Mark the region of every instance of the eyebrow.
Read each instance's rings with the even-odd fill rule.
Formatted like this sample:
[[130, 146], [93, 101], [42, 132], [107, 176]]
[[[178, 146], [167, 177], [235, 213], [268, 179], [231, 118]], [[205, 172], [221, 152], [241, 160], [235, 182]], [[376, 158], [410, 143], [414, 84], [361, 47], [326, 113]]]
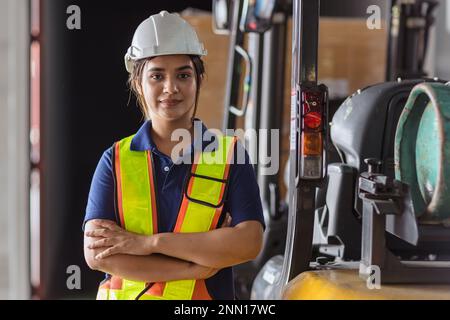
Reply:
[[[185, 65], [183, 66], [179, 67], [175, 70], [177, 71], [188, 70], [193, 70], [193, 68], [189, 65]], [[166, 70], [163, 68], [154, 67], [147, 70], [149, 72], [161, 72]]]

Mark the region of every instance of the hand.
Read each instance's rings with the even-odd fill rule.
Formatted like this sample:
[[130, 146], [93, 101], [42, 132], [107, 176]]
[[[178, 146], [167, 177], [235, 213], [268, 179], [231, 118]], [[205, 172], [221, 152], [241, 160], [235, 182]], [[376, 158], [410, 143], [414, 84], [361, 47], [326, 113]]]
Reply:
[[220, 227], [220, 228], [224, 228], [232, 226], [231, 225], [232, 219], [230, 214], [227, 211], [225, 218]]
[[88, 246], [89, 249], [105, 249], [95, 256], [95, 259], [101, 259], [116, 254], [144, 255], [148, 255], [152, 253], [152, 236], [145, 235], [129, 232], [120, 227], [114, 221], [100, 220], [93, 220], [94, 224], [98, 227], [97, 229], [85, 232], [87, 237], [100, 238], [100, 240], [95, 241]]

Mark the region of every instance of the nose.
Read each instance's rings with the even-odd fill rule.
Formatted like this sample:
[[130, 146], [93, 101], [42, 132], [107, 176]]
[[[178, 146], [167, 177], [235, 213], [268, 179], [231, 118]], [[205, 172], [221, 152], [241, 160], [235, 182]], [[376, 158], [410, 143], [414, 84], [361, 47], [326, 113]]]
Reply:
[[170, 94], [174, 94], [179, 92], [178, 86], [176, 81], [177, 80], [171, 77], [167, 77], [167, 79], [164, 84], [164, 93]]

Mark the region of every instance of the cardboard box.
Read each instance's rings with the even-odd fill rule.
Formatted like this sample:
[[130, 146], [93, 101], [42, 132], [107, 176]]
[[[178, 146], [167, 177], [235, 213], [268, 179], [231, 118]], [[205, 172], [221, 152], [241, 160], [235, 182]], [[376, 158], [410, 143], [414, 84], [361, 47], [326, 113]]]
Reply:
[[212, 27], [212, 19], [210, 14], [206, 15], [201, 15], [195, 16], [183, 16], [196, 30], [200, 39], [203, 43], [208, 53], [203, 59], [206, 69], [206, 75], [201, 90], [197, 113], [197, 117], [203, 120], [207, 127], [221, 129], [224, 109], [224, 100], [226, 88], [227, 69], [228, 61], [229, 36], [224, 35], [218, 35], [213, 32]]

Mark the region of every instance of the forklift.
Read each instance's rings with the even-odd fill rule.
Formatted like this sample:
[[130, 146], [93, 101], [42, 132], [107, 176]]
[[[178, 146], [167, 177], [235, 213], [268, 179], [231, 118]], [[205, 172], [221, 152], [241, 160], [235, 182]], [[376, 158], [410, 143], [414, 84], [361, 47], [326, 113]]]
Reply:
[[271, 174], [269, 166], [255, 161], [258, 153], [268, 155], [270, 145], [281, 145], [281, 139], [278, 135], [273, 142], [270, 131], [282, 128], [284, 97], [284, 88], [285, 70], [286, 58], [287, 20], [291, 3], [276, 0], [258, 1], [242, 0], [213, 0], [213, 28], [216, 33], [229, 35], [230, 44], [229, 49], [228, 71], [223, 123], [223, 131], [237, 128], [240, 124], [244, 129], [250, 129], [260, 133], [258, 140], [254, 135], [244, 136], [243, 142], [250, 155], [258, 181], [266, 226], [261, 254], [253, 261], [234, 267], [236, 297], [240, 299], [250, 299], [251, 286], [258, 272], [271, 257], [284, 253], [288, 220], [287, 205], [280, 197], [279, 182], [282, 178], [279, 171]]
[[[450, 152], [450, 85], [443, 80], [425, 78], [424, 65], [430, 28], [434, 22], [433, 13], [440, 1], [428, 0], [405, 1], [392, 0], [390, 4], [388, 59], [385, 82], [359, 90], [347, 98], [335, 112], [330, 112], [327, 86], [318, 84], [317, 70], [320, 0], [265, 1], [251, 0], [213, 0], [214, 28], [230, 34], [229, 68], [223, 130], [235, 128], [239, 117], [245, 118], [245, 128], [280, 129], [283, 101], [284, 53], [286, 42], [287, 17], [293, 17], [289, 185], [288, 200], [280, 199], [279, 188], [280, 174], [265, 175], [265, 166], [256, 164], [255, 169], [260, 187], [266, 224], [263, 250], [257, 260], [235, 268], [237, 298], [276, 299], [450, 299], [450, 228], [449, 188]], [[270, 137], [260, 137], [258, 148], [270, 147]], [[246, 51], [244, 45], [244, 33], [248, 33]], [[240, 94], [244, 103], [238, 107]], [[226, 8], [228, 15], [218, 14]]]

